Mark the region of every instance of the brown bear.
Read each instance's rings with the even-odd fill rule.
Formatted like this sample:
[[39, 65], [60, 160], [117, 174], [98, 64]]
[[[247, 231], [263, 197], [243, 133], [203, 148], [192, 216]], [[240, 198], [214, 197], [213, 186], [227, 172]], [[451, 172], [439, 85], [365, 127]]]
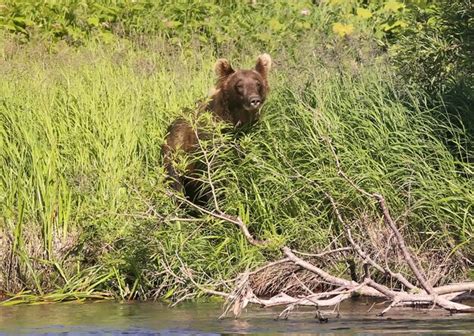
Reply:
[[[267, 96], [269, 89], [267, 77], [271, 67], [271, 57], [267, 54], [262, 54], [258, 58], [254, 69], [246, 70], [234, 70], [226, 59], [218, 59], [214, 67], [217, 77], [216, 88], [210, 98], [205, 102], [198, 105], [195, 116], [199, 115], [206, 111], [210, 112], [215, 120], [224, 122], [231, 125], [236, 130], [253, 124], [260, 118], [260, 109]], [[199, 181], [199, 171], [200, 164], [195, 160], [188, 163], [183, 175], [178, 173], [173, 163], [173, 159], [176, 153], [181, 152], [191, 154], [199, 148], [199, 139], [205, 138], [204, 131], [192, 127], [188, 121], [182, 118], [177, 118], [169, 127], [165, 142], [162, 147], [162, 152], [164, 163], [168, 176], [172, 181], [172, 188], [178, 191], [183, 190], [186, 197], [193, 202], [200, 204], [205, 203], [206, 198], [200, 193], [201, 185]]]

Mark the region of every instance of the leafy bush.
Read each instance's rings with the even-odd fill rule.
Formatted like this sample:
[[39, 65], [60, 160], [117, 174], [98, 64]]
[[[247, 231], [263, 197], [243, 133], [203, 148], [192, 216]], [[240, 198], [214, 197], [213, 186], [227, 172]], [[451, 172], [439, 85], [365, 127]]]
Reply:
[[253, 5], [245, 2], [209, 1], [198, 0], [172, 3], [168, 1], [151, 1], [121, 2], [78, 0], [67, 0], [38, 2], [9, 0], [1, 7], [0, 26], [19, 35], [24, 42], [38, 36], [54, 41], [63, 39], [72, 44], [80, 44], [91, 38], [106, 42], [110, 42], [120, 37], [131, 37], [143, 34], [151, 34], [160, 36], [175, 44], [188, 44], [195, 41], [218, 48], [230, 45], [246, 48], [248, 44], [255, 45], [261, 44], [271, 49], [281, 44], [295, 43], [300, 36], [315, 28], [319, 11], [311, 10], [311, 1], [294, 2], [278, 1], [268, 2], [257, 2]]
[[408, 76], [415, 82], [430, 91], [445, 92], [452, 90], [456, 86], [467, 86], [472, 90], [474, 86], [472, 79], [472, 51], [474, 47], [474, 30], [473, 26], [474, 20], [474, 10], [470, 1], [441, 1], [434, 5], [416, 6], [411, 8], [408, 18], [411, 22], [404, 31], [399, 40], [393, 45], [392, 50], [395, 62], [400, 65], [404, 74]]
[[408, 17], [410, 24], [391, 49], [393, 61], [398, 67], [402, 75], [416, 87], [420, 87], [430, 94], [432, 101], [436, 104], [445, 104], [449, 113], [456, 118], [460, 116], [464, 124], [468, 127], [471, 138], [474, 138], [474, 117], [472, 113], [472, 107], [474, 103], [474, 87], [472, 51], [474, 50], [474, 8], [471, 1], [439, 1], [429, 5], [412, 7]]

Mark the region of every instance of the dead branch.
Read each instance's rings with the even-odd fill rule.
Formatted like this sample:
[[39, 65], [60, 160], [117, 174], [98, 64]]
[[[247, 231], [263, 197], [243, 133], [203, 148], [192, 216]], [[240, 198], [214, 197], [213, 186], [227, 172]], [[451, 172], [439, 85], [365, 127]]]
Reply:
[[[335, 163], [338, 170], [338, 175], [342, 177], [346, 181], [356, 190], [363, 195], [375, 199], [378, 203], [381, 209], [385, 222], [393, 232], [396, 238], [399, 247], [402, 252], [405, 259], [415, 276], [420, 283], [424, 290], [430, 294], [433, 294], [433, 288], [416, 264], [413, 260], [405, 244], [405, 242], [401, 234], [395, 224], [386, 205], [386, 202], [383, 196], [377, 193], [369, 193], [359, 186], [351, 179], [346, 175], [342, 168], [338, 157], [332, 144], [330, 139], [325, 139], [332, 154], [335, 160]], [[335, 204], [332, 200], [331, 203]], [[338, 215], [339, 221], [340, 219]]]
[[253, 237], [248, 230], [246, 225], [239, 216], [235, 216], [229, 215], [219, 210], [211, 211], [204, 208], [190, 201], [185, 198], [180, 196], [175, 193], [167, 191], [168, 196], [173, 197], [203, 213], [207, 214], [211, 216], [228, 222], [237, 225], [240, 229], [250, 244], [256, 246], [262, 246], [267, 244], [267, 242], [258, 240]]
[[334, 276], [326, 272], [320, 268], [298, 257], [287, 247], [283, 247], [282, 250], [285, 255], [292, 261], [296, 264], [318, 275], [325, 281], [332, 285], [347, 288], [352, 288], [358, 286], [358, 283], [337, 277]]
[[253, 302], [255, 300], [255, 296], [249, 284], [249, 274], [250, 273], [246, 272], [241, 274], [234, 289], [226, 301], [224, 305], [224, 311], [219, 318], [223, 318], [227, 315], [231, 308], [235, 317], [240, 316], [242, 310], [247, 306], [249, 302]]
[[315, 253], [307, 253], [294, 250], [292, 250], [294, 253], [305, 256], [320, 258], [322, 258], [330, 254], [332, 254], [349, 251], [353, 250], [353, 248], [351, 247], [341, 247], [343, 248], [339, 248], [331, 250], [326, 251], [319, 253], [313, 254]]
[[[330, 201], [337, 218], [344, 228], [347, 238], [354, 249], [364, 262], [368, 262], [373, 267], [383, 274], [389, 274], [392, 278], [396, 279], [407, 288], [411, 290], [416, 290], [417, 288], [400, 273], [396, 273], [390, 270], [389, 266], [383, 267], [378, 264], [366, 253], [362, 249], [353, 239], [350, 226], [345, 221], [340, 213], [336, 203], [332, 196], [328, 193], [324, 192], [326, 196]], [[351, 186], [363, 195], [371, 197], [372, 195], [358, 186], [345, 174], [341, 167], [339, 159], [331, 143], [330, 139], [326, 138], [326, 141], [333, 155], [339, 175], [345, 179]], [[308, 178], [302, 174], [290, 164], [287, 162], [291, 169], [295, 172], [297, 176], [320, 188], [322, 187], [314, 181]]]
[[[298, 306], [335, 307], [343, 301], [355, 295], [360, 295], [388, 299], [389, 304], [379, 315], [383, 315], [396, 307], [439, 307], [452, 312], [474, 312], [474, 307], [454, 302], [455, 298], [474, 291], [474, 282], [447, 285], [435, 288], [427, 281], [422, 269], [414, 262], [402, 235], [391, 215], [384, 198], [381, 194], [367, 192], [350, 179], [344, 172], [334, 149], [328, 140], [329, 146], [334, 156], [339, 175], [361, 194], [375, 200], [378, 204], [385, 223], [397, 241], [397, 245], [403, 256], [403, 260], [407, 263], [421, 287], [421, 290], [405, 278], [402, 274], [391, 271], [388, 266], [383, 267], [375, 261], [373, 257], [358, 244], [353, 237], [351, 227], [344, 219], [335, 200], [329, 193], [325, 193], [331, 204], [338, 221], [342, 224], [346, 236], [351, 246], [327, 251], [317, 254], [293, 251], [287, 245], [281, 248], [284, 258], [267, 264], [251, 272], [247, 271], [238, 277], [234, 289], [230, 294], [209, 289], [195, 281], [191, 272], [177, 255], [181, 267], [181, 271], [188, 280], [198, 289], [209, 294], [227, 297], [222, 318], [232, 311], [235, 316], [239, 316], [244, 308], [250, 303], [257, 304], [264, 307], [287, 306], [280, 314], [278, 318], [287, 318], [292, 311]], [[299, 279], [301, 287], [310, 293], [297, 298], [282, 292], [268, 299], [259, 298], [254, 294], [251, 284], [250, 277], [265, 269], [272, 267], [278, 267], [284, 263], [291, 263], [314, 274], [323, 281], [331, 285], [332, 289], [319, 293], [315, 293]], [[338, 277], [307, 261], [296, 255], [315, 257], [323, 257], [331, 253], [345, 252], [353, 249], [363, 262], [365, 274], [363, 282], [358, 282]], [[238, 217], [229, 215], [219, 209], [214, 188], [211, 189], [215, 207], [214, 211], [203, 208], [176, 194], [169, 194], [173, 197], [203, 213], [238, 226], [244, 236], [251, 245], [262, 246], [267, 242], [256, 240], [249, 232], [244, 222]], [[403, 285], [401, 290], [392, 289], [370, 278], [369, 267], [388, 275]], [[212, 186], [211, 172], [209, 167], [208, 174], [209, 182]], [[182, 281], [177, 274], [168, 272]], [[211, 162], [205, 157], [206, 163], [210, 166]], [[295, 170], [299, 176], [308, 179]], [[403, 291], [403, 286], [411, 291]]]
[[177, 253], [176, 254], [177, 260], [178, 260], [181, 266], [181, 271], [185, 278], [189, 280], [195, 287], [201, 291], [210, 295], [222, 296], [227, 298], [230, 297], [230, 294], [223, 292], [210, 289], [207, 288], [201, 284], [198, 283], [194, 280], [193, 273], [184, 263]]
[[335, 201], [331, 195], [325, 192], [327, 198], [329, 199], [337, 218], [344, 228], [348, 239], [350, 243], [359, 256], [361, 257], [363, 261], [368, 263], [380, 272], [388, 274], [393, 278], [397, 279], [401, 283], [411, 290], [417, 288], [407, 280], [402, 274], [393, 272], [386, 266], [385, 268], [381, 266], [377, 263], [366, 253], [362, 249], [359, 244], [356, 243], [352, 237], [350, 226], [344, 221]]
[[405, 259], [415, 276], [427, 293], [434, 294], [433, 288], [422, 273], [421, 271], [415, 263], [407, 249], [404, 239], [392, 219], [384, 198], [382, 195], [375, 193], [371, 195], [378, 201], [378, 202], [381, 209], [383, 213], [385, 223], [390, 227], [394, 234], [397, 241], [399, 247], [402, 252]]
[[269, 299], [263, 299], [253, 300], [251, 301], [257, 303], [267, 308], [272, 307], [284, 305], [297, 305], [306, 306], [327, 307], [331, 307], [351, 297], [351, 293], [339, 294], [329, 299], [319, 299], [308, 297], [302, 298], [295, 298], [284, 293], [281, 293]]
[[435, 288], [434, 287], [434, 292], [439, 295], [456, 293], [459, 292], [467, 292], [471, 291], [474, 292], [474, 282], [467, 282], [465, 283], [453, 284], [442, 286]]
[[[378, 203], [384, 219], [385, 224], [391, 229], [397, 241], [398, 246], [403, 255], [405, 260], [420, 284], [427, 294], [431, 294], [426, 298], [416, 298], [417, 299], [426, 302], [430, 302], [450, 311], [463, 312], [474, 312], [474, 307], [473, 307], [452, 302], [445, 298], [438, 296], [435, 290], [427, 280], [425, 276], [419, 267], [415, 263], [409, 252], [404, 239], [392, 218], [384, 197], [378, 193], [369, 193], [360, 187], [348, 177], [342, 169], [339, 159], [330, 140], [326, 138], [327, 143], [333, 155], [338, 170], [338, 174], [352, 186], [356, 190], [365, 196], [374, 198]], [[369, 279], [369, 286], [385, 294], [387, 297], [392, 298], [392, 302], [398, 301], [394, 306], [410, 303], [414, 302], [415, 298], [410, 294], [395, 294], [390, 290], [387, 291], [383, 286], [374, 282], [373, 280]], [[343, 219], [337, 211], [338, 220]], [[331, 204], [336, 204], [331, 197]]]

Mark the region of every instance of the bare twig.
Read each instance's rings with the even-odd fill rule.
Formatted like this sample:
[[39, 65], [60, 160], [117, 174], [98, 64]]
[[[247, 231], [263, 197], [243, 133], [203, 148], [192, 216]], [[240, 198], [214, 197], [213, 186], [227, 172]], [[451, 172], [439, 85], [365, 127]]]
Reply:
[[371, 197], [372, 195], [368, 192], [361, 188], [355, 183], [350, 179], [348, 177], [342, 169], [341, 166], [339, 159], [333, 146], [330, 138], [326, 137], [327, 138], [324, 138], [328, 145], [328, 146], [332, 153], [335, 160], [336, 166], [338, 170], [338, 175], [339, 175], [345, 179], [352, 187], [360, 193], [366, 196]]
[[190, 270], [184, 263], [177, 253], [176, 252], [176, 257], [177, 259], [180, 263], [181, 267], [181, 271], [186, 278], [197, 288], [203, 292], [212, 295], [221, 296], [226, 298], [230, 296], [228, 293], [212, 290], [207, 288], [200, 284], [195, 281], [191, 271]]
[[[326, 138], [327, 143], [333, 155], [338, 170], [338, 174], [342, 177], [356, 190], [360, 193], [368, 197], [373, 198], [377, 201], [381, 209], [385, 222], [393, 232], [397, 241], [399, 247], [402, 252], [407, 263], [424, 290], [430, 294], [433, 294], [433, 288], [413, 260], [406, 246], [403, 238], [392, 219], [383, 196], [377, 193], [370, 193], [361, 188], [348, 177], [342, 169], [339, 159], [332, 144], [330, 139]], [[409, 288], [414, 290], [414, 286], [403, 277], [397, 276], [397, 278]]]
[[292, 275], [292, 276], [299, 284], [301, 288], [302, 288], [310, 294], [308, 295], [314, 295], [315, 293], [304, 284], [294, 272]]
[[[403, 255], [405, 260], [420, 284], [429, 296], [421, 298], [419, 294], [416, 298], [421, 301], [430, 302], [450, 311], [469, 312], [474, 311], [474, 307], [458, 304], [439, 296], [428, 281], [422, 271], [415, 263], [405, 243], [405, 241], [392, 218], [383, 195], [376, 193], [370, 193], [362, 189], [347, 176], [342, 169], [337, 155], [331, 143], [330, 139], [326, 139], [329, 147], [335, 159], [336, 165], [338, 169], [338, 174], [342, 177], [356, 190], [360, 193], [368, 197], [373, 198], [377, 201], [382, 212], [385, 224], [391, 229], [397, 241], [398, 246]], [[396, 306], [414, 302], [415, 298], [411, 295], [404, 293], [397, 294], [385, 287], [369, 279], [368, 285], [382, 293], [388, 297], [392, 298], [392, 302], [399, 301], [391, 306]], [[337, 210], [338, 219], [341, 221], [342, 218]], [[335, 205], [334, 199], [330, 198], [333, 205]]]
[[[396, 279], [407, 288], [411, 290], [416, 290], [417, 287], [409, 281], [400, 273], [396, 273], [390, 270], [387, 266], [383, 267], [378, 264], [366, 253], [362, 249], [353, 239], [350, 226], [345, 222], [340, 213], [336, 203], [332, 196], [329, 193], [325, 192], [326, 196], [330, 201], [336, 216], [345, 229], [346, 235], [350, 243], [359, 256], [373, 267], [383, 274], [387, 274]], [[330, 139], [326, 138], [326, 140], [335, 160], [339, 175], [343, 177], [351, 186], [364, 195], [372, 198], [372, 195], [358, 186], [345, 174], [341, 167], [339, 159], [331, 143]], [[299, 177], [304, 179], [310, 183], [319, 187], [322, 187], [314, 181], [308, 178], [302, 174], [290, 164], [287, 162], [289, 166], [295, 173]]]
[[207, 152], [203, 147], [201, 143], [197, 129], [196, 127], [194, 130], [196, 138], [198, 139], [198, 144], [206, 162], [208, 183], [211, 189], [212, 196], [215, 208], [217, 211], [221, 211], [219, 209], [218, 201], [216, 195], [214, 184], [212, 180], [211, 169], [211, 163], [209, 160]]
[[434, 294], [433, 288], [422, 273], [421, 271], [415, 263], [407, 249], [404, 239], [392, 219], [384, 198], [381, 194], [374, 193], [373, 196], [378, 202], [383, 214], [385, 222], [391, 229], [393, 232], [397, 241], [399, 247], [403, 254], [405, 259], [415, 276], [427, 293]]
[[212, 211], [206, 209], [176, 194], [171, 192], [167, 192], [168, 195], [177, 199], [198, 210], [203, 213], [207, 214], [211, 216], [228, 222], [237, 225], [240, 229], [250, 244], [257, 246], [261, 246], [267, 244], [267, 242], [258, 240], [254, 238], [249, 232], [247, 227], [240, 217], [236, 216], [232, 216], [218, 210]]
[[[329, 283], [333, 285], [342, 287], [350, 289], [360, 286], [360, 284], [354, 281], [351, 281], [334, 276], [326, 272], [320, 268], [298, 257], [287, 247], [283, 247], [282, 250], [285, 255], [296, 264], [316, 274]], [[379, 291], [373, 289], [365, 286], [359, 288], [360, 294], [368, 296], [378, 297], [382, 296]]]
[[314, 253], [307, 253], [294, 250], [292, 250], [294, 253], [305, 256], [320, 258], [322, 258], [330, 254], [338, 253], [348, 251], [350, 251], [354, 249], [351, 247], [341, 247], [343, 248], [339, 248], [322, 252], [320, 253], [312, 254]]
[[407, 280], [402, 274], [393, 272], [386, 266], [385, 268], [381, 266], [377, 263], [366, 253], [362, 249], [359, 244], [356, 243], [352, 237], [350, 226], [344, 221], [335, 201], [329, 193], [325, 193], [327, 197], [330, 201], [336, 216], [345, 229], [349, 242], [357, 253], [362, 259], [380, 272], [388, 274], [394, 278], [398, 280], [409, 289], [415, 289], [416, 287]]

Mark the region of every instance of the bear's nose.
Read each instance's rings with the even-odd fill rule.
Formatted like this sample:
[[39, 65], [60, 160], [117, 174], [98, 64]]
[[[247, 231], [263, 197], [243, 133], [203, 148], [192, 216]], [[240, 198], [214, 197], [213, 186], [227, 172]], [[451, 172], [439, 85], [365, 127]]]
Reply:
[[261, 98], [257, 96], [252, 96], [254, 97], [250, 97], [250, 102], [251, 106], [255, 108], [259, 106], [261, 103]]

